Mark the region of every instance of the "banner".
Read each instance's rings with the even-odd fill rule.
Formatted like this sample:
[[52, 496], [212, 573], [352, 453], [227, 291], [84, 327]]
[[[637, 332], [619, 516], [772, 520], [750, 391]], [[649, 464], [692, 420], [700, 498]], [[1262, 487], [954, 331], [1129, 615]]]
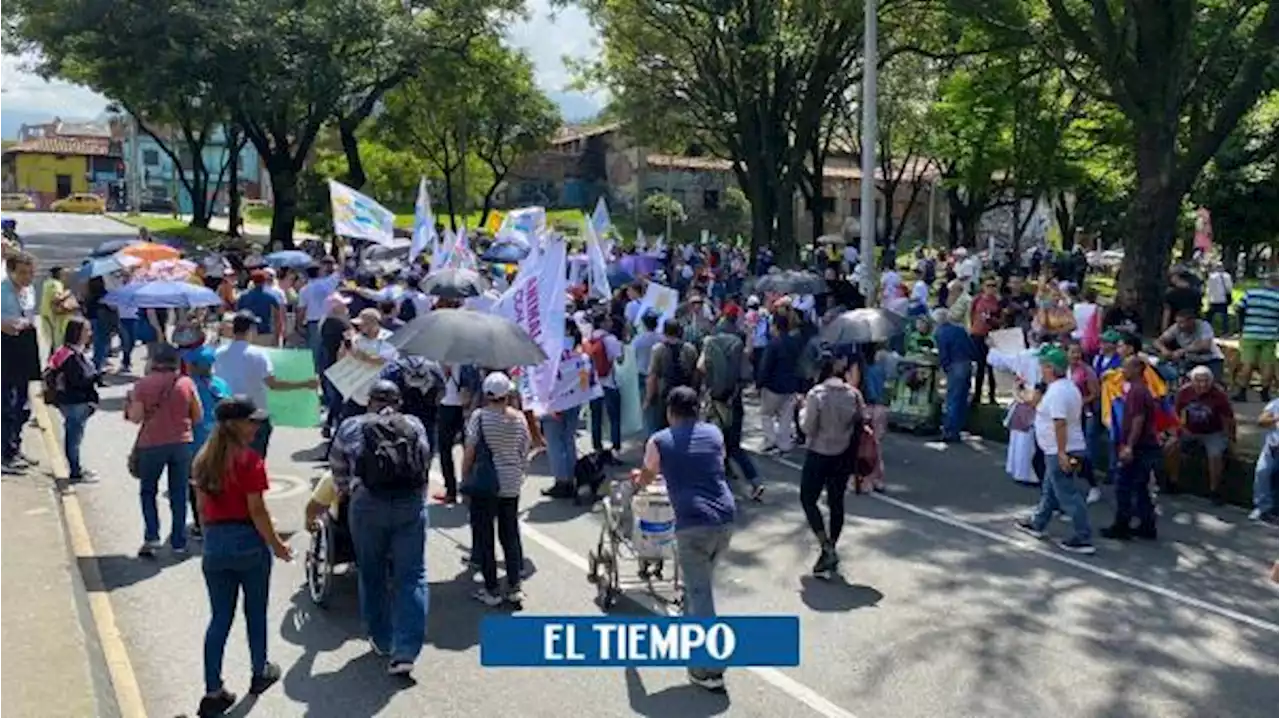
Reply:
[[333, 230], [336, 235], [367, 240], [382, 244], [391, 244], [394, 239], [394, 214], [371, 198], [343, 184], [330, 180], [329, 187], [333, 220]]
[[[318, 395], [314, 390], [269, 390], [267, 394], [267, 408], [274, 426], [313, 429], [319, 424], [320, 410]], [[266, 352], [272, 364], [273, 375], [281, 380], [294, 381], [305, 381], [316, 377], [314, 358], [309, 349], [290, 349], [266, 348]]]
[[431, 270], [435, 270], [443, 268], [447, 265], [452, 251], [458, 240], [451, 229], [445, 229], [444, 236], [436, 239], [431, 260]]
[[481, 623], [480, 662], [483, 667], [620, 667], [662, 666], [669, 667], [709, 666], [736, 667], [760, 666], [793, 667], [800, 664], [800, 622], [797, 616], [758, 616], [701, 618], [655, 616], [633, 617], [609, 616], [574, 617], [532, 616], [486, 616]]
[[594, 226], [595, 220], [584, 222], [584, 228], [586, 235], [586, 253], [588, 261], [590, 294], [608, 300], [612, 297], [612, 292], [607, 274], [607, 265], [604, 252], [601, 246], [598, 233]]
[[527, 207], [508, 212], [503, 219], [497, 234], [499, 235], [508, 230], [521, 233], [529, 237], [533, 237], [544, 232], [547, 228], [547, 215], [544, 207]]
[[557, 370], [556, 384], [546, 408], [546, 412], [559, 412], [587, 404], [592, 400], [603, 397], [604, 391], [594, 371], [590, 357], [583, 355], [577, 355], [561, 361]]
[[434, 227], [435, 220], [432, 212], [426, 178], [421, 176], [417, 199], [415, 205], [414, 230], [409, 255], [409, 261], [411, 265], [416, 258], [430, 247], [434, 258], [436, 251], [434, 245], [438, 244], [439, 240]]
[[612, 255], [613, 241], [609, 234], [612, 223], [605, 198], [599, 197], [589, 221], [597, 240], [603, 242], [603, 250], [605, 255]]
[[634, 322], [637, 327], [641, 326], [642, 317], [651, 311], [659, 316], [659, 328], [666, 320], [674, 318], [678, 307], [679, 297], [677, 290], [650, 281], [641, 303], [640, 309], [637, 313]]
[[445, 266], [462, 269], [477, 270], [479, 266], [478, 258], [470, 248], [465, 225], [459, 231], [444, 263]]
[[325, 372], [325, 376], [342, 396], [364, 406], [368, 401], [368, 392], [381, 373], [383, 366], [372, 364], [352, 356], [347, 356], [335, 363]]
[[523, 264], [512, 287], [500, 298], [492, 312], [510, 319], [523, 328], [548, 356], [548, 360], [537, 366], [519, 369], [517, 379], [526, 408], [540, 414], [546, 414], [556, 386], [560, 359], [564, 353], [567, 243], [560, 237], [550, 237], [531, 253], [529, 261]]

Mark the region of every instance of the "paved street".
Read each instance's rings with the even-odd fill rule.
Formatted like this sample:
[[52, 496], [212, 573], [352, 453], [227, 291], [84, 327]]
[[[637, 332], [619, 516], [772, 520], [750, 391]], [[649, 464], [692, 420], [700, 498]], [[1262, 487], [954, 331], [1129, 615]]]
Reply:
[[[1003, 476], [1004, 446], [978, 443], [946, 447], [899, 435], [886, 441], [888, 495], [849, 498], [849, 522], [840, 545], [846, 579], [824, 584], [804, 575], [817, 553], [797, 502], [798, 455], [782, 461], [756, 457], [768, 487], [764, 504], [743, 503], [739, 529], [718, 578], [718, 604], [722, 614], [799, 614], [802, 622], [802, 665], [793, 669], [732, 671], [727, 698], [712, 697], [686, 686], [678, 670], [487, 670], [479, 668], [478, 623], [485, 610], [466, 597], [474, 584], [459, 561], [470, 540], [462, 509], [433, 507], [428, 562], [432, 592], [427, 644], [410, 688], [389, 679], [361, 641], [354, 578], [339, 579], [331, 607], [319, 611], [305, 598], [302, 563], [276, 564], [272, 579], [270, 655], [285, 669], [285, 679], [255, 702], [243, 702], [233, 716], [566, 716], [822, 716], [826, 718], [1053, 717], [1179, 718], [1277, 716], [1277, 591], [1263, 576], [1277, 552], [1276, 530], [1246, 522], [1243, 512], [1190, 499], [1163, 503], [1160, 543], [1100, 543], [1098, 556], [1078, 559], [1022, 539], [1009, 522], [1036, 499], [1036, 492], [1014, 485]], [[75, 487], [102, 579], [149, 717], [193, 714], [201, 689], [201, 643], [208, 610], [198, 557], [137, 560], [141, 531], [136, 484], [124, 467], [135, 429], [120, 416], [127, 378], [119, 376], [103, 394], [102, 411], [89, 422], [84, 461], [103, 475], [98, 483]], [[535, 461], [522, 501], [529, 568], [527, 614], [597, 614], [583, 559], [598, 535], [598, 516], [537, 494], [550, 482], [544, 460]], [[320, 444], [317, 430], [277, 428], [271, 444], [269, 509], [300, 552], [305, 547], [302, 513]], [[21, 215], [19, 231], [44, 262], [75, 263], [69, 252], [129, 231], [109, 219]], [[244, 694], [249, 671], [243, 631], [236, 627], [228, 647], [225, 675], [231, 689]], [[1110, 519], [1107, 505], [1093, 506], [1095, 526]], [[618, 610], [645, 611], [653, 603], [641, 599]]]

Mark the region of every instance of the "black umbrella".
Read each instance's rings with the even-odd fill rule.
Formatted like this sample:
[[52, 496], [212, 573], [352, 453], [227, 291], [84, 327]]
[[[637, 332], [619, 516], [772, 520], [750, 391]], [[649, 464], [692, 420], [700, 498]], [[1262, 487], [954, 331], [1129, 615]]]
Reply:
[[543, 351], [518, 324], [501, 316], [464, 309], [437, 309], [417, 318], [396, 332], [390, 340], [404, 354], [421, 356], [429, 360], [450, 364], [469, 364], [481, 367], [502, 368], [537, 365], [548, 358]]
[[837, 316], [822, 329], [821, 336], [823, 340], [831, 344], [861, 344], [885, 341], [900, 334], [905, 330], [906, 318], [893, 312], [879, 308], [864, 308], [847, 311]]
[[134, 244], [140, 243], [140, 240], [130, 238], [128, 239], [118, 239], [105, 241], [92, 251], [91, 257], [104, 257], [113, 255], [125, 248]]
[[426, 294], [448, 299], [463, 299], [481, 295], [489, 288], [489, 284], [481, 275], [474, 271], [465, 269], [447, 268], [430, 273], [422, 282], [421, 288]]
[[811, 272], [795, 270], [784, 270], [774, 273], [772, 272], [758, 279], [755, 284], [755, 291], [762, 293], [793, 294], [820, 294], [827, 291], [826, 281], [820, 276]]
[[363, 262], [370, 262], [383, 260], [407, 258], [412, 244], [411, 242], [401, 241], [388, 245], [383, 245], [377, 244], [371, 245], [361, 252], [361, 258]]

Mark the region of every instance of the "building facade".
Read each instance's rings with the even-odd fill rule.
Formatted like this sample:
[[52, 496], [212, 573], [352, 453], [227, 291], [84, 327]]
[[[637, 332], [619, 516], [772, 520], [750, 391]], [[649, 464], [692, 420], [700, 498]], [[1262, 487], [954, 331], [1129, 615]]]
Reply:
[[108, 138], [63, 137], [44, 135], [38, 135], [4, 150], [2, 161], [3, 191], [29, 194], [38, 209], [46, 209], [56, 200], [78, 193], [94, 193], [108, 199], [123, 181], [124, 169], [118, 150]]
[[[181, 180], [178, 166], [155, 138], [144, 132], [130, 132], [123, 141], [126, 164], [137, 164], [129, 167], [128, 175], [140, 184], [139, 197], [141, 211], [192, 213], [193, 203], [189, 192]], [[225, 130], [219, 127], [211, 136], [203, 150], [201, 161], [209, 179], [206, 201], [213, 203], [215, 213], [225, 213], [228, 207], [230, 179], [226, 166], [230, 151]], [[247, 142], [240, 152], [238, 174], [241, 196], [245, 199], [263, 199], [263, 168], [255, 149]], [[189, 180], [195, 163], [176, 129], [156, 128], [154, 132], [164, 139], [164, 145], [175, 151]]]

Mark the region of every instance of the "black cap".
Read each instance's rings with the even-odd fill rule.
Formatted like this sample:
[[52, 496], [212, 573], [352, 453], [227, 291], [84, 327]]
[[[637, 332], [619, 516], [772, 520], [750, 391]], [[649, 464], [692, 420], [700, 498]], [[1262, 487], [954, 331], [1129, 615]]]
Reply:
[[242, 334], [257, 326], [258, 322], [258, 318], [252, 311], [246, 310], [241, 310], [234, 314], [232, 320], [232, 330], [234, 334]]
[[399, 403], [401, 399], [401, 393], [399, 387], [393, 382], [389, 380], [383, 379], [375, 382], [370, 389], [369, 394], [369, 400], [388, 404]]
[[264, 409], [260, 409], [249, 397], [242, 395], [237, 395], [220, 401], [215, 410], [215, 417], [217, 421], [222, 422], [241, 420], [264, 421], [268, 419], [268, 412]]

